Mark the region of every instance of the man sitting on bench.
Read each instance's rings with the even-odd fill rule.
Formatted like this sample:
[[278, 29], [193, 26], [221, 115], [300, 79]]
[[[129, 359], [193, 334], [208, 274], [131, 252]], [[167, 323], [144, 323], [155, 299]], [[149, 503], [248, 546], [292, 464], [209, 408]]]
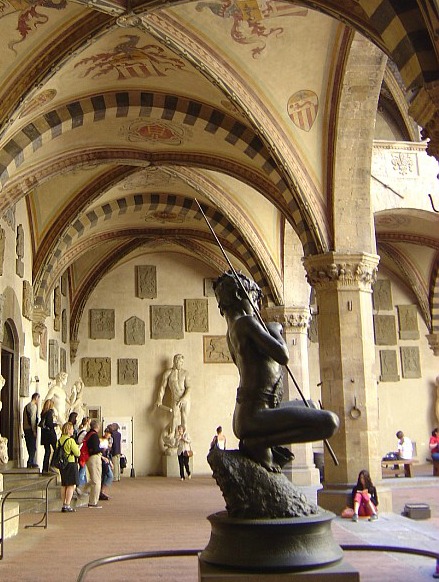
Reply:
[[400, 460], [411, 460], [413, 457], [413, 446], [412, 442], [410, 438], [406, 437], [402, 431], [398, 431], [396, 434], [398, 441], [396, 454]]

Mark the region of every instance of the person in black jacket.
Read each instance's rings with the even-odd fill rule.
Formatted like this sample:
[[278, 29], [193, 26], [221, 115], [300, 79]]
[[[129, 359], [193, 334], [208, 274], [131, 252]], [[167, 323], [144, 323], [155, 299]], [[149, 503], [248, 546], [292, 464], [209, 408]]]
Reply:
[[[102, 467], [100, 441], [98, 432], [100, 429], [100, 422], [96, 419], [92, 419], [90, 423], [90, 429], [83, 441], [83, 446], [82, 448], [87, 447], [86, 452], [86, 464], [90, 478], [83, 490], [90, 489], [90, 494], [88, 506], [90, 508], [101, 508], [102, 506], [98, 505], [98, 502], [101, 489]], [[81, 448], [81, 459], [83, 457]]]
[[42, 472], [45, 474], [49, 474], [49, 465], [51, 454], [55, 449], [57, 442], [57, 435], [55, 429], [57, 424], [54, 420], [54, 401], [51, 399], [47, 399], [44, 403], [41, 415], [40, 428], [41, 426], [41, 438], [40, 436], [41, 443], [44, 447], [45, 451], [43, 462], [43, 467]]
[[378, 502], [378, 498], [376, 489], [372, 482], [369, 472], [367, 470], [363, 470], [359, 473], [356, 486], [352, 489], [352, 499], [354, 511], [354, 514], [352, 518], [353, 521], [358, 521], [359, 515], [365, 516], [369, 515], [369, 521], [375, 521], [378, 517], [377, 510]]

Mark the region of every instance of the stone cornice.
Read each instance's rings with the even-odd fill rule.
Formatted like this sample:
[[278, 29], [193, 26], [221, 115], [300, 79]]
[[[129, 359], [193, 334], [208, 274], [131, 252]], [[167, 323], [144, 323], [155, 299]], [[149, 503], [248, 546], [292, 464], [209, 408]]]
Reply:
[[380, 256], [368, 253], [342, 253], [330, 252], [325, 254], [309, 256], [302, 260], [307, 273], [307, 280], [312, 287], [318, 289], [335, 287], [336, 288], [346, 288], [359, 289], [365, 291], [371, 291], [377, 277], [377, 269]]

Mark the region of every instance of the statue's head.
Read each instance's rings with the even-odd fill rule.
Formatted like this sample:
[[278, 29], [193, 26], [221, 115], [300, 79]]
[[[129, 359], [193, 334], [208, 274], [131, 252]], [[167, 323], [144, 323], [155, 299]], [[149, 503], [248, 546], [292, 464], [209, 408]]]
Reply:
[[247, 299], [245, 292], [248, 294], [253, 304], [258, 307], [262, 296], [262, 292], [259, 286], [251, 279], [241, 273], [235, 273], [239, 278], [239, 282], [230, 270], [222, 275], [213, 283], [213, 287], [220, 311], [223, 316], [228, 308]]
[[67, 382], [68, 376], [67, 372], [60, 372], [56, 377], [56, 384], [61, 385], [65, 385]]
[[173, 360], [173, 362], [174, 368], [181, 369], [182, 366], [184, 361], [184, 356], [181, 354], [175, 354]]

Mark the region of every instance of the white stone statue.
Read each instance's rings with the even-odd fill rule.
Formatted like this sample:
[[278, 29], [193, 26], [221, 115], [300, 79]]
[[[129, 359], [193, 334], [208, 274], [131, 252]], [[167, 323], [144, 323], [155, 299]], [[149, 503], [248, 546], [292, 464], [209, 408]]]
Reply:
[[[171, 415], [171, 419], [169, 423], [162, 432], [161, 438], [165, 454], [175, 454], [176, 450], [176, 444], [175, 437], [177, 426], [181, 424], [187, 431], [187, 426], [190, 409], [190, 379], [187, 370], [183, 369], [184, 356], [181, 354], [175, 354], [173, 360], [173, 366], [164, 372], [155, 407], [167, 410]], [[171, 399], [171, 406], [167, 407], [163, 405], [163, 398], [168, 387]]]
[[51, 398], [54, 402], [54, 414], [57, 424], [61, 428], [66, 421], [66, 413], [69, 403], [65, 389], [67, 383], [68, 375], [66, 372], [61, 372], [55, 377], [55, 382], [49, 386], [49, 390], [45, 398], [45, 402]]
[[8, 440], [7, 438], [0, 435], [0, 464], [7, 464], [9, 459], [8, 456], [8, 451], [7, 446]]
[[68, 415], [74, 411], [77, 415], [76, 423], [78, 427], [86, 413], [86, 407], [83, 401], [83, 392], [84, 384], [82, 378], [78, 378], [73, 385], [71, 391], [70, 396], [68, 400], [69, 406]]
[[4, 386], [6, 381], [4, 377], [1, 374], [0, 377], [0, 412], [2, 409], [1, 392], [1, 391]]

